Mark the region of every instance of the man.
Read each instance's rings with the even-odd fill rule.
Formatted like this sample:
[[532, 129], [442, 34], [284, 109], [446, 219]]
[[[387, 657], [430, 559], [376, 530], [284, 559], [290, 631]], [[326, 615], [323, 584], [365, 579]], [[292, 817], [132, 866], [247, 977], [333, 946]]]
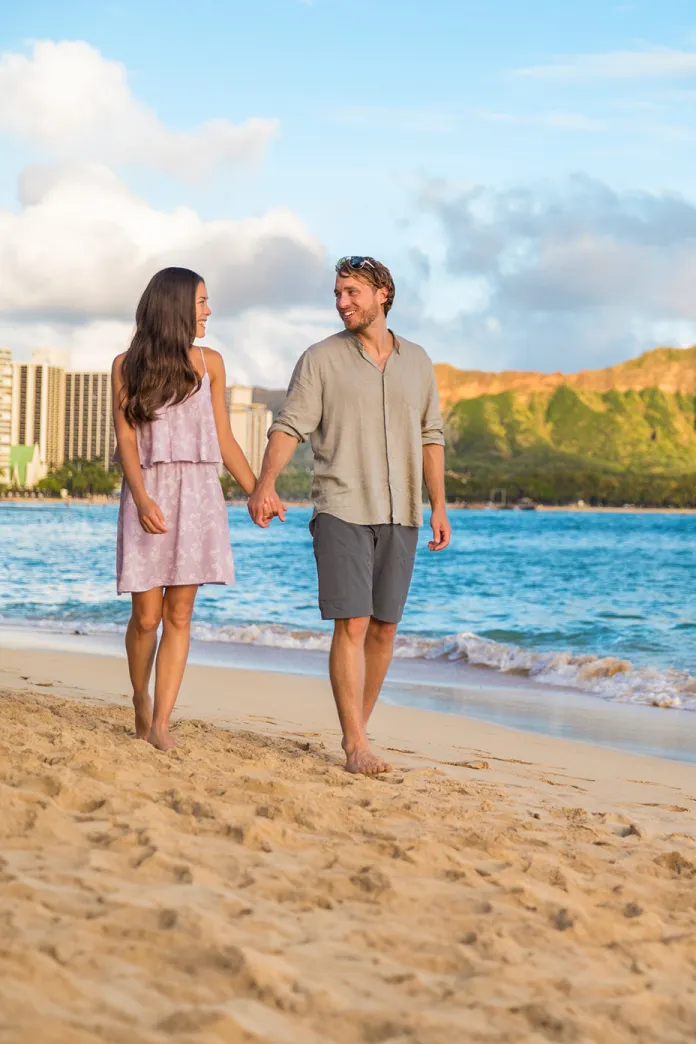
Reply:
[[408, 593], [422, 513], [422, 479], [426, 484], [432, 509], [430, 551], [439, 551], [448, 546], [451, 531], [444, 500], [444, 437], [433, 365], [422, 347], [396, 336], [386, 325], [396, 289], [388, 269], [372, 257], [343, 257], [336, 266], [335, 301], [345, 329], [310, 347], [297, 362], [283, 406], [272, 426], [259, 480], [249, 502], [250, 516], [264, 528], [276, 514], [284, 522], [284, 509], [274, 483], [300, 442], [310, 438], [314, 455], [314, 515], [310, 524], [317, 566], [321, 617], [335, 621], [330, 657], [330, 678], [340, 720], [347, 771], [374, 776], [391, 768], [370, 750], [366, 729], [393, 654], [394, 639]]

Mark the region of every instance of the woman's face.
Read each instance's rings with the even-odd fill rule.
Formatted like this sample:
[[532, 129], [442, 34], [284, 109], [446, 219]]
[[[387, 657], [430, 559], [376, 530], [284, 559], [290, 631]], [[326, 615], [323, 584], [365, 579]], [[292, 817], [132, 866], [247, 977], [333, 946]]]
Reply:
[[208, 303], [208, 298], [205, 283], [201, 281], [198, 285], [196, 292], [196, 338], [199, 339], [205, 337], [206, 327], [206, 322], [211, 313]]

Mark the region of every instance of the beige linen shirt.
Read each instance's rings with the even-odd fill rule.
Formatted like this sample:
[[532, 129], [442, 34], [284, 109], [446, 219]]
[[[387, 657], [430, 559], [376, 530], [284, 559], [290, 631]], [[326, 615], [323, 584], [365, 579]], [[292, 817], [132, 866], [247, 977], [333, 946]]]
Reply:
[[314, 456], [314, 477], [312, 493], [316, 513], [327, 513], [351, 523], [366, 525], [392, 523], [410, 526], [422, 525], [423, 444], [445, 445], [435, 373], [430, 359], [421, 346], [393, 335], [395, 347], [383, 370], [367, 354], [358, 338], [344, 330], [310, 347], [297, 362], [285, 400], [268, 435], [280, 430], [302, 441], [310, 439]]

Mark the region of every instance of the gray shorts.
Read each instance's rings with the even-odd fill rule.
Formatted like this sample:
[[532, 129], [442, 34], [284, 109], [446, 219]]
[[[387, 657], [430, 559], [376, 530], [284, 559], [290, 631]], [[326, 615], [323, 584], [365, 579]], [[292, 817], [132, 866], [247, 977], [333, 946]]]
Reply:
[[320, 513], [310, 523], [318, 572], [319, 602], [322, 619], [347, 619], [372, 616], [381, 621], [395, 623], [401, 620], [411, 580], [419, 529], [395, 524], [361, 525], [347, 522], [327, 513]]

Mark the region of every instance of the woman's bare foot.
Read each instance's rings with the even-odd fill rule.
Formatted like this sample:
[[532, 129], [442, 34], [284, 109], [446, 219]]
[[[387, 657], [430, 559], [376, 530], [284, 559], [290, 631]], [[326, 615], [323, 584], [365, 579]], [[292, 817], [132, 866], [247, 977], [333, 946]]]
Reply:
[[167, 751], [176, 747], [177, 743], [170, 734], [167, 726], [156, 726], [153, 724], [149, 731], [148, 742], [160, 751]]
[[136, 738], [143, 740], [148, 739], [152, 723], [152, 703], [148, 693], [133, 695], [133, 703], [135, 714], [135, 730]]
[[361, 746], [350, 750], [346, 750], [346, 763], [345, 767], [346, 771], [356, 774], [361, 774], [372, 776], [391, 771], [391, 765], [372, 753], [368, 746]]

